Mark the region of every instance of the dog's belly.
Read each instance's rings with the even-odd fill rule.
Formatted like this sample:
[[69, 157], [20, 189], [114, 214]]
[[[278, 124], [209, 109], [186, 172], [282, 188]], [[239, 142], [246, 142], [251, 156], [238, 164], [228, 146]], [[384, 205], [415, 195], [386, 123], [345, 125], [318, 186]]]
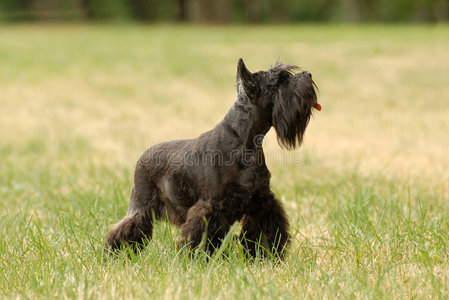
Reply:
[[189, 185], [179, 176], [172, 175], [167, 177], [163, 178], [160, 184], [160, 188], [164, 196], [165, 201], [169, 201], [172, 206], [177, 210], [186, 210], [189, 208], [197, 201], [194, 189]]

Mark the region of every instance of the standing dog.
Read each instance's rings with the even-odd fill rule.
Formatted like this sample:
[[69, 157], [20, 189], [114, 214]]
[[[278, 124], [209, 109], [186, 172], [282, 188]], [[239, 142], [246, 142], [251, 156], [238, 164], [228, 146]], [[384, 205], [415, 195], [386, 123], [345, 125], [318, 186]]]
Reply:
[[154, 219], [167, 219], [172, 223], [181, 227], [182, 242], [192, 248], [197, 247], [205, 234], [207, 238], [207, 249], [212, 250], [217, 248], [232, 224], [236, 221], [241, 221], [244, 247], [252, 255], [256, 255], [260, 243], [267, 250], [281, 255], [289, 241], [289, 227], [286, 214], [280, 202], [270, 189], [270, 173], [267, 168], [261, 141], [272, 126], [275, 130], [279, 144], [284, 148], [293, 149], [300, 146], [313, 109], [320, 109], [317, 99], [314, 82], [310, 73], [306, 72], [294, 74], [295, 66], [278, 63], [268, 70], [251, 73], [240, 58], [237, 68], [237, 98], [223, 120], [211, 130], [194, 139], [170, 141], [153, 146], [144, 153], [137, 162], [134, 178], [134, 185], [130, 196], [129, 207], [125, 218], [113, 226], [108, 234], [106, 249], [118, 249], [121, 245], [130, 243], [138, 246], [146, 238], [151, 239]]

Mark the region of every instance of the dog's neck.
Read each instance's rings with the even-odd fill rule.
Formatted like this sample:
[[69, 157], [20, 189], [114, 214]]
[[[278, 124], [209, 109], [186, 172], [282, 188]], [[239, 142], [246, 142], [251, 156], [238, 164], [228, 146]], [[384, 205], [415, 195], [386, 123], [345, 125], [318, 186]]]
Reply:
[[250, 149], [261, 148], [262, 139], [270, 129], [272, 125], [271, 113], [263, 112], [258, 111], [256, 107], [245, 101], [237, 99], [223, 119], [223, 120], [218, 126], [226, 129], [231, 130], [234, 135], [241, 140], [243, 145]]

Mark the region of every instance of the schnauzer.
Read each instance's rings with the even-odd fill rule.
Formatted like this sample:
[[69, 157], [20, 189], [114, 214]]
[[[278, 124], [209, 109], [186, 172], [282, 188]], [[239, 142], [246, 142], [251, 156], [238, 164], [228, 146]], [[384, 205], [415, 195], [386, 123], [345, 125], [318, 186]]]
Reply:
[[270, 173], [266, 165], [261, 141], [270, 128], [274, 126], [280, 146], [290, 150], [300, 146], [313, 109], [321, 110], [321, 106], [317, 103], [316, 86], [309, 72], [295, 73], [296, 66], [277, 63], [268, 70], [251, 73], [240, 58], [237, 68], [237, 98], [223, 120], [211, 130], [194, 139], [170, 141], [153, 146], [144, 153], [137, 162], [134, 177], [134, 185], [131, 192], [128, 211], [124, 219], [114, 225], [108, 233], [105, 251], [116, 250], [127, 244], [140, 246], [145, 239], [151, 239], [154, 220], [168, 219], [172, 223], [181, 227], [182, 243], [192, 249], [200, 245], [202, 238], [206, 238], [206, 248], [210, 251], [217, 249], [233, 223], [240, 220], [242, 228], [242, 245], [250, 255], [256, 255], [262, 249], [281, 256], [289, 242], [289, 226], [285, 210], [270, 188]]

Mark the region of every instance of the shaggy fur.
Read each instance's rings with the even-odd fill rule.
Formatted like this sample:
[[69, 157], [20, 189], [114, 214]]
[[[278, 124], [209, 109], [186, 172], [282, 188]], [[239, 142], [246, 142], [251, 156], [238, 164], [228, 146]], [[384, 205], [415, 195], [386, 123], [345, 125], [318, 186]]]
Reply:
[[289, 227], [286, 213], [280, 202], [270, 189], [270, 173], [267, 168], [261, 141], [272, 125], [276, 132], [279, 144], [285, 149], [293, 149], [300, 146], [314, 106], [317, 102], [314, 83], [310, 73], [306, 72], [295, 74], [296, 67], [278, 63], [268, 70], [251, 73], [240, 58], [237, 69], [237, 98], [223, 120], [211, 130], [194, 139], [170, 141], [153, 146], [144, 153], [137, 163], [128, 211], [124, 219], [114, 225], [108, 233], [106, 249], [117, 250], [124, 244], [140, 245], [145, 238], [151, 239], [154, 220], [168, 219], [171, 223], [181, 227], [182, 243], [194, 249], [201, 243], [204, 233], [207, 237], [207, 248], [212, 251], [218, 247], [232, 224], [236, 221], [240, 221], [242, 225], [242, 243], [249, 254], [256, 255], [258, 245], [263, 245], [265, 249], [281, 255], [289, 241]]

